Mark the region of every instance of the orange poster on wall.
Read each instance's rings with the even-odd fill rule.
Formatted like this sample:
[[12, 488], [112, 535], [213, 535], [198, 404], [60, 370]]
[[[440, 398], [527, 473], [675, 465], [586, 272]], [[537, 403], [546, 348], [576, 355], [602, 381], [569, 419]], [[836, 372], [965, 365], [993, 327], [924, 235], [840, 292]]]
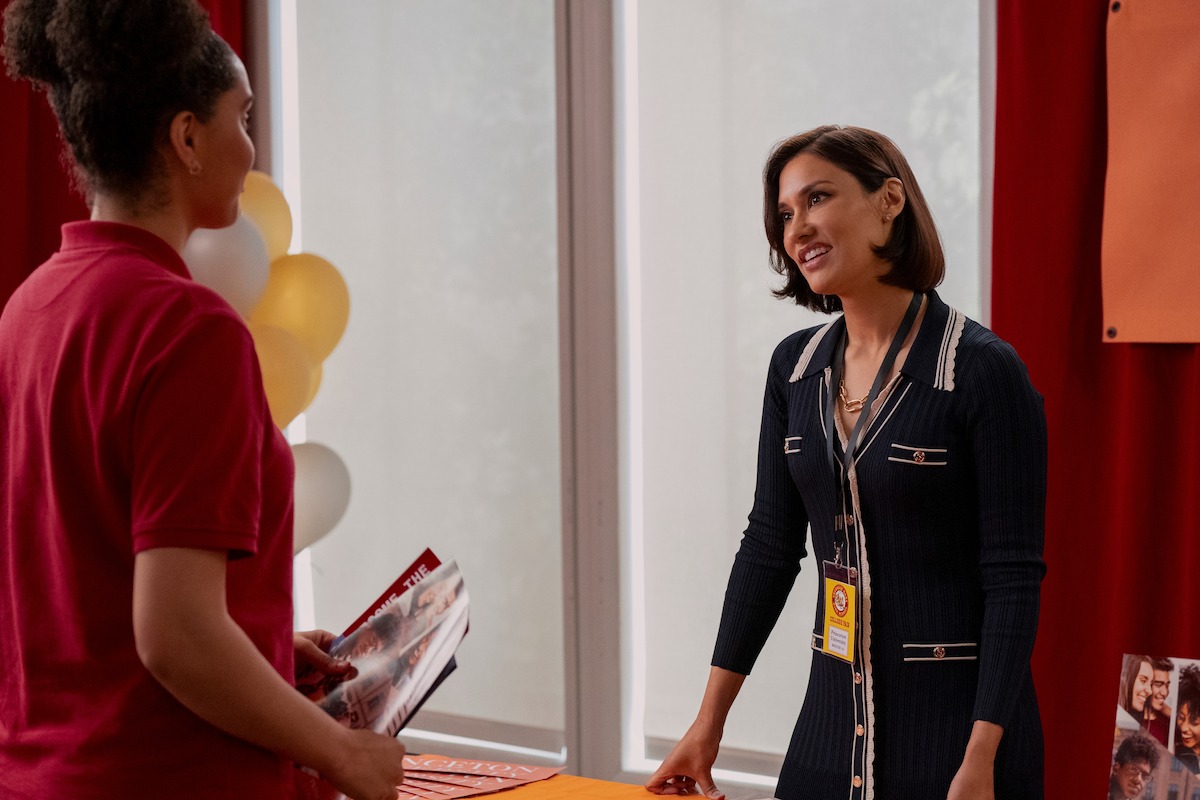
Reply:
[[1108, 152], [1102, 243], [1103, 338], [1111, 342], [1200, 342], [1200, 2], [1192, 0], [1110, 0], [1107, 28]]

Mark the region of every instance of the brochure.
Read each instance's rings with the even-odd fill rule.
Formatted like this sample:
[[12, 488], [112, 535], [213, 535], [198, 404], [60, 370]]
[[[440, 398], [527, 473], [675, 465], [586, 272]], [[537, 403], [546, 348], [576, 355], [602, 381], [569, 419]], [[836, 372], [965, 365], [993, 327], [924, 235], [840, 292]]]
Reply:
[[[455, 667], [454, 653], [468, 630], [468, 596], [461, 574], [453, 561], [443, 564], [427, 549], [347, 630], [330, 649], [330, 655], [348, 659], [357, 671], [350, 679], [310, 672], [297, 678], [297, 688], [346, 727], [369, 729], [392, 736], [404, 727], [426, 699]], [[340, 796], [330, 786], [304, 770], [297, 781], [300, 798], [327, 798]]]
[[405, 782], [399, 787], [401, 800], [412, 800], [416, 798], [430, 798], [434, 799], [471, 797], [495, 792], [552, 777], [561, 771], [562, 767], [541, 767], [473, 759], [450, 758], [434, 755], [414, 756], [405, 757]]

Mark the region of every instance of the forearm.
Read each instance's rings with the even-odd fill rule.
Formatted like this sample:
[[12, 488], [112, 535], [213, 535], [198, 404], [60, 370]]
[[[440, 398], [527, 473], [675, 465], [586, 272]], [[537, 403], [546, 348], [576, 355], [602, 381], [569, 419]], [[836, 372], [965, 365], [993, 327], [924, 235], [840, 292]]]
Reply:
[[327, 774], [337, 768], [347, 730], [296, 691], [271, 665], [229, 615], [224, 602], [225, 554], [210, 551], [162, 549], [139, 554], [135, 565], [134, 626], [139, 656], [149, 671], [177, 700], [203, 719], [227, 733]]
[[995, 800], [995, 758], [1003, 732], [1002, 727], [978, 719], [974, 724], [961, 765], [952, 781], [946, 800]]
[[185, 627], [163, 637], [153, 653], [147, 653], [143, 660], [154, 677], [181, 703], [198, 716], [227, 733], [326, 774], [336, 770], [337, 744], [344, 731], [331, 717], [289, 685], [256, 648], [243, 631], [227, 615], [222, 619], [193, 620]]
[[982, 720], [976, 720], [973, 725], [971, 733], [964, 756], [964, 763], [970, 762], [980, 766], [993, 767], [998, 749], [1004, 730], [1001, 726]]
[[709, 677], [696, 721], [702, 727], [719, 738], [723, 730], [729, 712], [746, 676], [713, 665], [710, 669]]

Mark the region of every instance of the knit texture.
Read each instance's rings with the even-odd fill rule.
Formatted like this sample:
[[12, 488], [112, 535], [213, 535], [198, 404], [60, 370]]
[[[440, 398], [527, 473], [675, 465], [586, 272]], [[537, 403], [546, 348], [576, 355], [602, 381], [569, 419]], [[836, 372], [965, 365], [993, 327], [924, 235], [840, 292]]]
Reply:
[[[864, 433], [849, 475], [832, 474], [826, 454], [825, 425], [829, 367], [845, 322], [836, 319], [813, 349], [807, 347], [820, 327], [799, 332], [782, 341], [772, 357], [765, 394], [754, 505], [731, 574], [712, 664], [748, 675], [778, 617], [809, 548], [816, 564], [834, 561], [838, 542], [848, 565], [858, 571], [856, 654], [853, 664], [814, 651], [808, 690], [779, 780], [778, 798], [943, 798], [962, 759], [974, 720], [987, 720], [1006, 728], [996, 763], [996, 798], [1042, 798], [1043, 737], [1029, 667], [1037, 624], [1042, 562], [1046, 468], [1046, 434], [1042, 402], [1014, 350], [989, 331], [952, 309], [931, 292], [926, 315], [905, 362]], [[819, 595], [813, 629], [814, 650], [819, 650], [824, 611]], [[851, 515], [849, 531], [835, 529], [835, 515]]]

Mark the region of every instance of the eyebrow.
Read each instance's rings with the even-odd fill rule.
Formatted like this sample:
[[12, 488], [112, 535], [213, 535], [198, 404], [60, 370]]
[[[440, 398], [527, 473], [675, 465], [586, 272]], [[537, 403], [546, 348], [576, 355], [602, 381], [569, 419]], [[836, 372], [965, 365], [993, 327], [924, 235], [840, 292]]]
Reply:
[[[822, 184], [833, 183], [833, 181], [828, 179], [820, 179], [803, 186], [799, 191], [799, 195], [803, 196], [811, 192], [816, 187]], [[781, 201], [777, 206], [777, 209], [784, 209], [787, 205]]]

